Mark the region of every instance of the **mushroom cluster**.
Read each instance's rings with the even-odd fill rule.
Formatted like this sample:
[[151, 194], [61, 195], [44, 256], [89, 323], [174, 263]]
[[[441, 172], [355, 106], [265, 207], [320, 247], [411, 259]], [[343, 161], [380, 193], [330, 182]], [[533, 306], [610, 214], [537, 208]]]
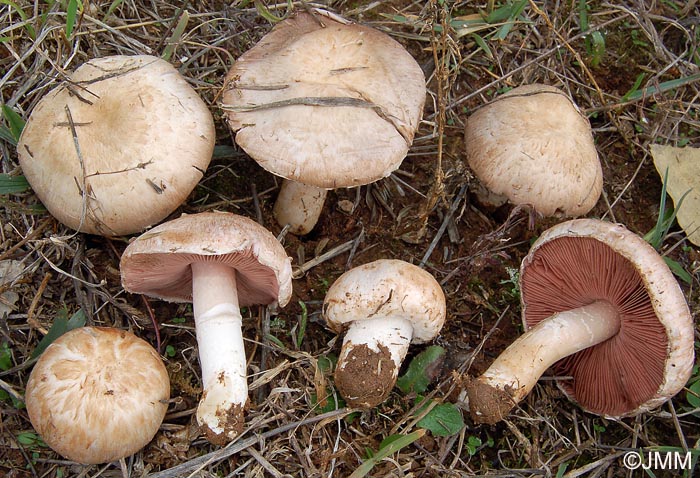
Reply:
[[[124, 250], [120, 260], [121, 283], [125, 291], [192, 305], [203, 387], [195, 418], [209, 442], [223, 446], [243, 433], [248, 399], [248, 377], [241, 308], [258, 304], [285, 307], [292, 295], [291, 259], [273, 233], [251, 219], [228, 212], [200, 212], [161, 223], [185, 201], [208, 167], [216, 137], [210, 109], [169, 63], [149, 55], [107, 57], [88, 61], [36, 105], [18, 143], [19, 164], [38, 197], [59, 221], [80, 232], [113, 236], [141, 233]], [[459, 399], [467, 404], [474, 422], [492, 424], [504, 418], [532, 389], [548, 368], [556, 372], [560, 389], [586, 411], [610, 417], [626, 417], [657, 407], [684, 387], [694, 365], [693, 321], [682, 292], [665, 262], [649, 244], [620, 225], [594, 219], [576, 219], [549, 228], [536, 241], [519, 269], [524, 333], [479, 377], [465, 379]], [[406, 157], [420, 123], [426, 96], [425, 77], [419, 65], [399, 43], [380, 31], [317, 10], [298, 13], [277, 24], [261, 41], [237, 60], [227, 75], [222, 107], [237, 144], [266, 170], [284, 179], [273, 212], [280, 225], [299, 235], [310, 232], [320, 216], [327, 189], [364, 185], [390, 175]], [[64, 457], [86, 464], [110, 462], [137, 452], [153, 438], [166, 413], [170, 383], [160, 356], [146, 342], [122, 330], [86, 326], [63, 335], [45, 350], [31, 373], [26, 390], [27, 409], [34, 428], [51, 447]], [[602, 170], [588, 121], [565, 93], [551, 86], [525, 84], [477, 110], [466, 122], [466, 159], [483, 186], [501, 200], [530, 205], [542, 215], [582, 216], [595, 207], [602, 190]], [[380, 259], [346, 271], [328, 289], [321, 312], [328, 327], [343, 337], [334, 377], [339, 392], [351, 407], [372, 408], [387, 399], [411, 344], [433, 341], [447, 319], [446, 299], [440, 284], [424, 269], [399, 259]]]

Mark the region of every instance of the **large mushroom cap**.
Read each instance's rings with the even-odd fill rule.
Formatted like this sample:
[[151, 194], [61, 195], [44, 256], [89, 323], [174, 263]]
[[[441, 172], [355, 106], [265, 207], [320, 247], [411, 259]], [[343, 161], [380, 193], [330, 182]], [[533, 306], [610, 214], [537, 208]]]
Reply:
[[486, 188], [495, 194], [507, 197], [513, 204], [530, 204], [543, 215], [581, 216], [585, 214], [595, 206], [602, 189], [602, 170], [593, 139], [589, 123], [566, 94], [557, 88], [543, 85], [526, 85], [514, 89], [473, 113], [468, 119], [465, 131], [467, 161], [477, 177]]
[[417, 63], [403, 47], [387, 35], [374, 29], [315, 14], [303, 12], [279, 23], [255, 46], [239, 58], [228, 73], [223, 100], [230, 126], [236, 132], [236, 142], [265, 169], [279, 176], [321, 188], [351, 187], [370, 183], [388, 175], [397, 168], [405, 157], [421, 118], [426, 92], [424, 75]]
[[556, 376], [572, 376], [571, 380], [558, 380], [561, 389], [585, 409], [598, 414], [615, 417], [633, 415], [656, 407], [681, 390], [690, 376], [694, 360], [693, 337], [693, 321], [681, 289], [665, 262], [653, 248], [641, 238], [620, 225], [592, 219], [580, 219], [562, 223], [544, 232], [535, 243], [521, 265], [521, 281], [523, 320], [526, 329], [557, 312], [576, 308], [598, 300], [608, 302], [618, 309], [620, 320], [620, 331], [608, 340], [559, 361], [553, 366]]
[[86, 327], [73, 330], [61, 336], [45, 350], [33, 368], [27, 385], [25, 400], [32, 425], [46, 443], [65, 458], [84, 464], [93, 464], [111, 462], [129, 456], [143, 448], [155, 435], [166, 413], [170, 389], [167, 371], [156, 351], [145, 341], [126, 331], [99, 327]]
[[419, 267], [401, 260], [382, 259], [353, 268], [346, 272], [337, 279], [328, 290], [324, 301], [323, 312], [327, 325], [340, 334], [346, 323], [371, 319], [375, 317], [400, 317], [411, 322], [413, 329], [412, 342], [417, 343], [425, 343], [435, 338], [444, 324], [446, 313], [445, 297], [441, 287], [432, 275]]
[[206, 105], [171, 64], [157, 57], [142, 56], [113, 56], [91, 60], [79, 67], [69, 78], [41, 99], [32, 112], [19, 141], [18, 152], [21, 168], [36, 194], [52, 215], [69, 227], [84, 232], [110, 236], [136, 233], [163, 219], [184, 201], [201, 178], [211, 159], [215, 138], [213, 119]]
[[120, 264], [123, 286], [128, 291], [176, 302], [190, 302], [192, 298], [192, 278], [190, 264], [194, 262], [216, 261], [236, 269], [236, 281], [240, 306], [278, 303], [281, 307], [288, 303], [292, 292], [290, 259], [281, 245], [269, 231], [251, 219], [230, 213], [218, 212], [208, 212], [183, 216], [155, 227], [132, 241], [123, 253]]

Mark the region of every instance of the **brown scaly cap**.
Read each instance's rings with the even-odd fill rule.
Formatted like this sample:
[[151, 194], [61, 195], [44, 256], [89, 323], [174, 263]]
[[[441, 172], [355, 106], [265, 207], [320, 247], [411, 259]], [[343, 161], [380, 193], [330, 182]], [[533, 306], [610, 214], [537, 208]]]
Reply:
[[171, 64], [157, 57], [142, 55], [138, 56], [113, 56], [90, 60], [74, 71], [69, 78], [43, 97], [31, 113], [18, 143], [19, 163], [34, 192], [53, 216], [70, 228], [84, 232], [109, 236], [137, 233], [162, 220], [183, 203], [203, 175], [211, 159], [215, 140], [214, 122], [208, 107]]
[[515, 88], [472, 114], [468, 119], [465, 131], [466, 154], [469, 165], [484, 186], [493, 193], [507, 197], [514, 205], [530, 204], [544, 216], [582, 216], [595, 206], [602, 189], [602, 170], [588, 121], [564, 92], [551, 86], [533, 84]]
[[399, 43], [378, 30], [315, 13], [301, 12], [278, 24], [256, 45], [238, 59], [227, 75], [222, 107], [227, 113], [229, 124], [236, 133], [236, 142], [265, 169], [279, 176], [321, 188], [351, 187], [370, 183], [387, 176], [401, 164], [412, 142], [421, 117], [426, 95], [425, 79], [421, 67]]
[[68, 332], [57, 339], [43, 352], [32, 371], [27, 385], [25, 400], [32, 425], [46, 443], [59, 454], [71, 460], [85, 464], [107, 463], [132, 455], [144, 447], [155, 435], [166, 413], [170, 387], [167, 371], [157, 352], [145, 341], [126, 331], [99, 327], [83, 327]]
[[554, 375], [573, 376], [572, 380], [559, 380], [560, 388], [586, 410], [606, 416], [617, 417], [634, 415], [656, 407], [681, 390], [690, 376], [694, 360], [693, 337], [693, 321], [681, 289], [665, 262], [647, 242], [621, 225], [590, 219], [579, 219], [557, 225], [542, 234], [522, 263], [521, 274], [523, 321], [527, 329], [556, 312], [575, 308], [599, 300], [606, 300], [618, 308], [621, 324], [617, 335], [606, 341], [565, 358], [554, 365]]

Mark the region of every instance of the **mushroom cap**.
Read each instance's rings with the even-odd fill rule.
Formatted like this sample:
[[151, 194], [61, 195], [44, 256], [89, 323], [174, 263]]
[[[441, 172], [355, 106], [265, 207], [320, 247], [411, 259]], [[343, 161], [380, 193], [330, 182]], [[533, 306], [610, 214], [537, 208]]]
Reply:
[[291, 298], [292, 282], [291, 260], [273, 234], [258, 223], [245, 217], [225, 212], [206, 212], [197, 214], [185, 215], [157, 226], [133, 240], [126, 248], [121, 258], [120, 265], [122, 284], [127, 291], [146, 295], [173, 302], [190, 302], [192, 298], [192, 277], [190, 264], [195, 262], [215, 261], [235, 268], [239, 303], [241, 307], [259, 304], [273, 304], [286, 305]]
[[529, 204], [545, 216], [582, 216], [594, 207], [602, 190], [602, 170], [588, 121], [564, 92], [552, 86], [533, 84], [517, 87], [476, 111], [468, 118], [465, 131], [466, 157], [472, 170], [486, 188], [499, 195], [505, 196], [515, 205]]
[[439, 284], [432, 275], [419, 267], [401, 260], [389, 259], [381, 259], [354, 268], [341, 275], [328, 290], [323, 304], [323, 315], [328, 326], [337, 333], [342, 332], [344, 324], [354, 321], [382, 317], [399, 317], [411, 321], [413, 328], [412, 343], [425, 343], [435, 338], [444, 324], [446, 315], [446, 303], [444, 294]]
[[213, 118], [207, 106], [172, 65], [156, 56], [113, 56], [90, 60], [74, 71], [69, 78], [43, 97], [32, 111], [19, 140], [18, 155], [23, 172], [38, 197], [53, 216], [69, 227], [82, 232], [111, 236], [136, 233], [163, 219], [183, 203], [202, 177], [212, 157], [215, 138]]
[[238, 59], [227, 75], [222, 107], [227, 113], [229, 125], [236, 133], [236, 142], [265, 169], [281, 177], [326, 189], [357, 186], [380, 180], [399, 167], [409, 149], [421, 118], [426, 95], [425, 76], [414, 59], [399, 43], [380, 31], [353, 23], [346, 23], [317, 14], [303, 12], [279, 23], [253, 47]]
[[93, 464], [111, 462], [132, 455], [148, 444], [156, 433], [165, 416], [170, 392], [168, 373], [160, 357], [150, 344], [127, 331], [102, 327], [83, 327], [69, 331], [54, 341], [42, 354], [31, 372], [26, 389], [25, 402], [32, 425], [46, 443], [55, 451], [68, 459], [85, 464]]
[[572, 376], [574, 380], [558, 380], [559, 386], [568, 396], [590, 412], [611, 417], [618, 417], [634, 415], [656, 407], [680, 391], [690, 377], [694, 361], [694, 327], [687, 303], [677, 281], [663, 259], [647, 242], [621, 225], [593, 219], [578, 219], [559, 224], [544, 232], [534, 244], [521, 266], [521, 295], [523, 320], [526, 330], [556, 312], [575, 308], [599, 300], [605, 300], [618, 308], [621, 325], [618, 334], [604, 342], [562, 359], [552, 367], [557, 376]]

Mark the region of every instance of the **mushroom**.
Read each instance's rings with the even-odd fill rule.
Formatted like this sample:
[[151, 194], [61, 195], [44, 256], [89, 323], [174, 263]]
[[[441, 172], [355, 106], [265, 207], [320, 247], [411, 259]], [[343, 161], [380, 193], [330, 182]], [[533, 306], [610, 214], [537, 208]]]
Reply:
[[85, 464], [96, 464], [116, 461], [136, 453], [152, 440], [165, 416], [170, 390], [168, 374], [160, 357], [150, 344], [127, 331], [104, 327], [81, 327], [65, 333], [48, 346], [39, 358], [31, 373], [26, 387], [25, 402], [32, 425], [45, 442], [59, 454], [73, 461]]
[[565, 92], [551, 86], [532, 84], [515, 88], [474, 112], [468, 119], [465, 129], [466, 156], [469, 165], [481, 183], [493, 196], [483, 201], [491, 205], [499, 205], [508, 200], [517, 205], [530, 204], [538, 212], [546, 216], [582, 216], [595, 206], [602, 189], [602, 170], [588, 121]]
[[243, 340], [240, 307], [262, 304], [287, 305], [292, 293], [290, 259], [279, 242], [268, 230], [248, 218], [229, 213], [208, 212], [183, 216], [157, 226], [143, 234], [129, 244], [122, 255], [120, 264], [122, 283], [125, 290], [173, 302], [192, 302], [202, 375], [203, 393], [197, 409], [197, 420], [208, 440], [215, 444], [223, 444], [233, 439], [243, 431], [244, 411], [248, 398], [248, 387], [246, 377], [246, 358]]
[[316, 225], [328, 189], [359, 186], [379, 180], [399, 167], [409, 149], [421, 118], [426, 95], [425, 79], [422, 70], [410, 54], [397, 42], [378, 30], [353, 23], [316, 9], [315, 13], [301, 12], [279, 23], [253, 47], [237, 60], [227, 75], [222, 107], [226, 113], [230, 127], [236, 132], [235, 142], [265, 169], [290, 181], [283, 181], [273, 212], [280, 225], [289, 224], [291, 233], [306, 234]]
[[202, 177], [212, 157], [215, 135], [213, 118], [207, 106], [171, 64], [152, 55], [112, 56], [91, 60], [80, 66], [63, 82], [43, 97], [32, 111], [19, 140], [18, 155], [23, 172], [37, 196], [53, 216], [70, 228], [86, 233], [114, 236], [136, 233], [162, 220], [183, 203]]
[[368, 408], [376, 406], [387, 398], [396, 381], [399, 370], [411, 342], [420, 344], [433, 340], [442, 328], [446, 314], [445, 296], [440, 286], [432, 275], [415, 265], [400, 260], [382, 259], [353, 268], [341, 275], [328, 290], [323, 307], [323, 316], [329, 328], [340, 334], [345, 329], [345, 334], [334, 377], [336, 386], [350, 406]]
[[694, 330], [693, 321], [681, 289], [665, 262], [647, 242], [621, 225], [593, 219], [578, 219], [559, 224], [544, 232], [534, 244], [521, 266], [520, 279], [523, 324], [527, 331], [505, 350], [479, 378], [469, 380], [461, 398], [466, 397], [474, 422], [494, 423], [500, 420], [531, 391], [539, 378], [550, 366], [562, 391], [587, 411], [612, 418], [635, 415], [658, 406], [680, 391], [690, 376], [694, 360], [693, 338]]

